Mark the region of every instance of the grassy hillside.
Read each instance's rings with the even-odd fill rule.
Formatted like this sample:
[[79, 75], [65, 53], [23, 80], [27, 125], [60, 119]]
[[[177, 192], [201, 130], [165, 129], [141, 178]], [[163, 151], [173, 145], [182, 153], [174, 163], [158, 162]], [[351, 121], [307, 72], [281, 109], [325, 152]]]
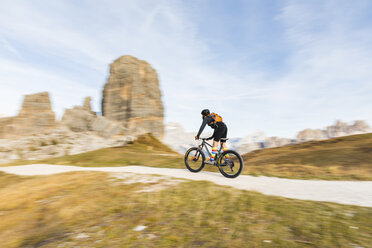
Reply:
[[[372, 208], [367, 208], [335, 204], [296, 200], [267, 196], [252, 192], [243, 191], [199, 181], [187, 181], [174, 185], [169, 185], [161, 190], [154, 188], [154, 183], [126, 183], [125, 179], [114, 178], [108, 174], [93, 172], [76, 172], [50, 176], [23, 178], [0, 174], [0, 182], [7, 180], [9, 185], [0, 188], [0, 202], [0, 247], [125, 247], [370, 247], [372, 228], [371, 224]], [[147, 227], [142, 231], [133, 231], [139, 224]], [[156, 190], [142, 192], [151, 187]]]
[[334, 179], [351, 179], [372, 180], [372, 134], [363, 134], [359, 135], [348, 136], [321, 141], [313, 141], [300, 144], [268, 149], [258, 150], [243, 156], [247, 166], [245, 172], [253, 174], [282, 176], [285, 177], [300, 177], [304, 178], [311, 177]]

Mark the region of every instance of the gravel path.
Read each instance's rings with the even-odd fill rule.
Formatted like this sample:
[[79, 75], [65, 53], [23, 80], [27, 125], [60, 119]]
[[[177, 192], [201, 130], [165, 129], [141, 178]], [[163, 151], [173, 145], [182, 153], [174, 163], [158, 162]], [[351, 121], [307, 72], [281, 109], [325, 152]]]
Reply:
[[4, 167], [0, 167], [0, 171], [13, 174], [29, 176], [34, 175], [47, 175], [75, 171], [91, 171], [114, 172], [128, 172], [140, 174], [156, 174], [192, 180], [199, 180], [210, 181], [216, 184], [233, 187], [244, 190], [256, 191], [264, 194], [304, 200], [323, 201], [362, 206], [368, 207], [372, 207], [372, 181], [337, 181], [315, 180], [307, 180], [287, 179], [261, 176], [257, 177], [242, 175], [234, 179], [230, 179], [223, 177], [220, 173], [206, 172], [192, 173], [185, 169], [156, 168], [152, 167], [140, 166], [112, 167], [87, 167], [67, 166], [40, 164], [34, 164], [32, 165]]

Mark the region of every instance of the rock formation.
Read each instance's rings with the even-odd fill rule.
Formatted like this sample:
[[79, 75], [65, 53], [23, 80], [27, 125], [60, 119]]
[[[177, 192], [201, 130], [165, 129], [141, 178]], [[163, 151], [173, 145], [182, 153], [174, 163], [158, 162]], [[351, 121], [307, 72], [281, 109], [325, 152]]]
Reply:
[[92, 98], [90, 97], [85, 97], [84, 100], [83, 107], [88, 111], [95, 115], [96, 113], [92, 111], [91, 104], [91, 102]]
[[119, 121], [132, 133], [150, 132], [159, 137], [163, 136], [164, 129], [163, 124], [164, 110], [162, 102], [157, 73], [147, 62], [131, 56], [122, 56], [113, 62], [110, 66], [110, 75], [107, 82], [104, 87], [102, 101], [102, 115], [111, 120]]
[[85, 97], [83, 106], [76, 106], [71, 109], [66, 109], [64, 114], [62, 118], [62, 124], [66, 126], [71, 130], [75, 132], [94, 132], [98, 135], [104, 137], [109, 137], [117, 135], [124, 135], [124, 129], [121, 123], [114, 121], [112, 121], [102, 116], [97, 116], [95, 112], [92, 111], [90, 103], [91, 99], [90, 97]]
[[150, 132], [159, 138], [163, 136], [164, 131], [163, 120], [164, 112], [157, 73], [147, 62], [139, 60], [131, 56], [123, 56], [112, 63], [110, 69], [110, 75], [103, 91], [102, 106], [103, 117], [98, 115], [91, 108], [91, 97], [86, 97], [82, 106], [76, 106], [70, 109], [66, 109], [61, 122], [56, 122], [48, 92], [44, 92], [25, 96], [22, 107], [17, 116], [11, 117], [0, 117], [0, 164], [18, 159], [40, 159], [61, 156], [65, 154], [74, 154], [106, 147], [123, 145], [129, 141], [133, 141], [139, 134]]
[[50, 98], [48, 92], [43, 92], [35, 94], [25, 96], [22, 107], [15, 121], [17, 132], [21, 132], [19, 134], [25, 135], [42, 131], [46, 129], [53, 128], [56, 126], [55, 115], [52, 109], [51, 104]]
[[314, 129], [306, 129], [298, 133], [297, 138], [297, 142], [304, 142], [312, 140], [320, 140], [338, 137], [350, 135], [355, 134], [367, 133], [372, 131], [372, 130], [366, 122], [359, 120], [356, 121], [352, 124], [348, 124], [339, 120], [334, 125], [328, 126], [325, 130], [318, 129], [312, 130]]
[[[266, 148], [270, 148], [279, 147], [295, 143], [295, 141], [287, 138], [275, 137], [276, 136], [272, 137], [264, 137], [261, 141], [255, 140], [257, 141], [252, 140], [252, 142], [247, 142], [245, 143], [241, 141], [239, 143], [235, 148], [239, 153], [244, 154], [252, 151], [255, 150]], [[248, 141], [246, 138], [244, 140]]]
[[48, 92], [43, 92], [35, 94], [29, 95], [25, 95], [21, 110], [19, 112], [18, 116], [14, 117], [0, 118], [0, 138], [29, 135], [43, 131], [52, 128], [56, 127], [55, 115], [52, 109], [50, 100]]
[[306, 129], [304, 130], [299, 132], [297, 136], [297, 142], [305, 142], [311, 140], [320, 140], [327, 139], [328, 137], [325, 130], [318, 129], [312, 130], [314, 129]]
[[262, 149], [263, 148], [267, 148], [280, 147], [286, 145], [288, 145], [295, 142], [296, 141], [290, 140], [292, 139], [276, 137], [275, 136], [273, 137], [269, 137], [264, 141]]

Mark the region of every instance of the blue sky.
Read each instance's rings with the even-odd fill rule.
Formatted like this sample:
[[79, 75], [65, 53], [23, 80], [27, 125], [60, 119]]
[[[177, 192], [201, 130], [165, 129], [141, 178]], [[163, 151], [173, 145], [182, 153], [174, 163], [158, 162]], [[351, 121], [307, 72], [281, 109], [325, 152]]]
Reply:
[[81, 103], [84, 96], [92, 96], [95, 110], [100, 111], [101, 91], [108, 76], [108, 65], [119, 56], [129, 54], [148, 61], [158, 72], [165, 106], [166, 122], [180, 122], [189, 131], [197, 130], [201, 122], [200, 109], [208, 108], [221, 114], [228, 125], [230, 136], [237, 137], [246, 135], [259, 129], [271, 136], [294, 137], [297, 132], [306, 128], [321, 128], [331, 124], [337, 119], [350, 122], [359, 118], [372, 123], [372, 1], [258, 1], [170, 1], [15, 1], [3, 2], [0, 12], [0, 113], [7, 116], [16, 115], [22, 100], [22, 95], [43, 91], [51, 92], [53, 107], [60, 119], [65, 109]]

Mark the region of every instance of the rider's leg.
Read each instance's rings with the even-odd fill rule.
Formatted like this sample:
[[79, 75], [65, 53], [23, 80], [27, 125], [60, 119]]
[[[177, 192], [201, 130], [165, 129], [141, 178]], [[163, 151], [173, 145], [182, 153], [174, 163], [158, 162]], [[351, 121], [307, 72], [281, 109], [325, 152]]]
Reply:
[[[226, 143], [227, 142], [221, 142], [221, 145], [223, 149], [223, 153], [224, 152], [228, 150]], [[230, 157], [229, 154], [225, 155], [225, 159], [227, 162], [230, 158]]]
[[[220, 142], [222, 143], [223, 151], [227, 151], [228, 149], [226, 143], [226, 141], [222, 141], [224, 142]], [[222, 135], [222, 138], [226, 138], [227, 136], [227, 126]], [[230, 158], [228, 153], [225, 157], [226, 160], [229, 160]]]
[[221, 138], [224, 134], [226, 130], [226, 129], [225, 125], [219, 124], [221, 125], [217, 125], [217, 127], [214, 132], [213, 136], [214, 140], [213, 143], [212, 154], [211, 161], [214, 161], [215, 157], [217, 153], [218, 144], [219, 144]]
[[210, 161], [212, 161], [212, 163], [215, 159], [216, 153], [217, 155], [217, 150], [218, 144], [219, 142], [214, 140], [213, 143], [213, 145], [211, 157]]

